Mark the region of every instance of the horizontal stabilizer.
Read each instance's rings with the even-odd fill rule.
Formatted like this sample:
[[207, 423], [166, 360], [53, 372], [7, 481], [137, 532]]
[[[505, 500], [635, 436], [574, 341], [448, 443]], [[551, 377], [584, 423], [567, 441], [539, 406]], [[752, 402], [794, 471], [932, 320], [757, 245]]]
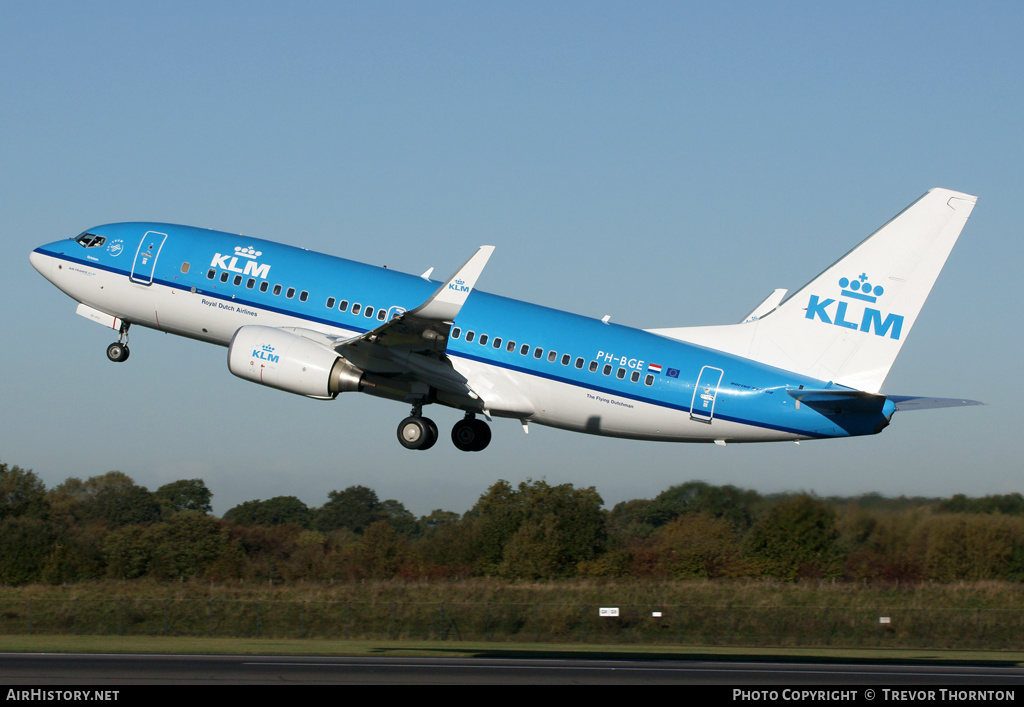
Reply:
[[888, 396], [889, 400], [893, 401], [898, 411], [907, 410], [916, 410], [981, 405], [986, 404], [978, 401], [966, 400], [955, 398], [935, 398], [912, 396]]
[[800, 389], [787, 389], [787, 393], [801, 403], [820, 411], [828, 413], [846, 412], [851, 413], [882, 413], [887, 397], [883, 395], [847, 389]]
[[981, 405], [985, 404], [977, 401], [954, 398], [938, 398], [915, 396], [890, 396], [846, 389], [799, 389], [787, 389], [788, 394], [802, 403], [816, 409], [835, 412], [838, 408], [846, 412], [881, 412], [886, 401], [892, 401], [896, 411], [903, 411]]

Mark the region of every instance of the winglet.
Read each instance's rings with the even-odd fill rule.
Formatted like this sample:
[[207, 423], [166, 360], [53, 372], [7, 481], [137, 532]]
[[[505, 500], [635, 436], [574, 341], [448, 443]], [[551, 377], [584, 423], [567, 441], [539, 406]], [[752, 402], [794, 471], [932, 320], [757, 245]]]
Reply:
[[494, 249], [494, 246], [481, 246], [469, 260], [423, 304], [411, 311], [409, 315], [425, 319], [444, 321], [452, 321], [458, 314], [476, 283]]
[[778, 307], [788, 290], [786, 289], [775, 289], [772, 293], [743, 319], [740, 323], [745, 323], [759, 319], [772, 311]]

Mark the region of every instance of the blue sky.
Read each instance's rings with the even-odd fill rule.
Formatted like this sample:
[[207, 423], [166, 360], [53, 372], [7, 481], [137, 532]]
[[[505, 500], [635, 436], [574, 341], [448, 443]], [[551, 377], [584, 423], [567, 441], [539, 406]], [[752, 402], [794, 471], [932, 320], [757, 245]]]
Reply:
[[[550, 3], [434, 2], [11, 2], [0, 3], [0, 201], [6, 257], [0, 260], [2, 311], [0, 460], [35, 470], [49, 486], [117, 469], [151, 489], [180, 478], [204, 478], [218, 514], [245, 500], [291, 494], [320, 506], [330, 490], [365, 484], [422, 516], [437, 507], [464, 513], [494, 481], [536, 479], [596, 487], [608, 506], [694, 479], [767, 491], [806, 490], [821, 494], [976, 495], [1021, 491], [1021, 315], [1016, 305], [1022, 258], [1024, 5], [1002, 2]], [[427, 453], [408, 453], [394, 439], [405, 406], [351, 394], [325, 404], [253, 386], [228, 374], [223, 349], [146, 330], [132, 331], [132, 359], [121, 367], [106, 362], [110, 332], [74, 314], [74, 303], [39, 276], [27, 263], [31, 248], [102, 223], [135, 219], [177, 222], [263, 237], [410, 272], [450, 273], [481, 243], [497, 248], [478, 286], [488, 291], [645, 328], [736, 322], [775, 287], [796, 289], [932, 186], [976, 193], [980, 201], [882, 391], [980, 399], [987, 407], [903, 413], [878, 437], [826, 442], [719, 447], [659, 444], [597, 438], [498, 420], [489, 450], [469, 456], [442, 442]], [[445, 432], [459, 415], [442, 409], [429, 411]]]

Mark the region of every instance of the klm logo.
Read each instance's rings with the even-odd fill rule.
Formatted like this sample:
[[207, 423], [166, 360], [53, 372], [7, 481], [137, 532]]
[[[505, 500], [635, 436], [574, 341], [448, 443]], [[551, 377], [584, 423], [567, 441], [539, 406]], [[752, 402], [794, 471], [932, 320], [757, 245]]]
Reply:
[[[845, 277], [838, 280], [841, 291], [839, 300], [830, 298], [822, 299], [815, 295], [810, 296], [805, 316], [812, 320], [816, 319], [828, 324], [869, 333], [899, 341], [905, 316], [890, 313], [886, 315], [873, 306], [884, 293], [883, 286], [872, 286], [865, 273], [856, 278], [851, 280]], [[858, 320], [857, 309], [862, 310]]]
[[273, 363], [279, 363], [279, 356], [273, 353], [275, 349], [273, 346], [265, 345], [260, 349], [253, 349], [252, 353], [252, 357]]
[[457, 292], [469, 292], [471, 289], [471, 287], [465, 285], [465, 280], [459, 279], [449, 284], [448, 288]]
[[[235, 246], [234, 255], [223, 255], [216, 252], [210, 266], [236, 273], [263, 279], [267, 279], [271, 266], [267, 264], [260, 264], [255, 261], [262, 253], [250, 247], [246, 248]], [[243, 265], [239, 266], [241, 258]]]

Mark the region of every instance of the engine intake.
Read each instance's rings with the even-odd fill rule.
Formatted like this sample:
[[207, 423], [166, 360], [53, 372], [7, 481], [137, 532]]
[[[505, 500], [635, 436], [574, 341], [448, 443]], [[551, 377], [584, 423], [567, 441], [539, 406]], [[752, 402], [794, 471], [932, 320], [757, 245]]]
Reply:
[[332, 399], [342, 392], [357, 392], [365, 388], [364, 372], [329, 348], [291, 332], [271, 327], [257, 326], [243, 326], [235, 332], [228, 349], [228, 368], [234, 375], [259, 384], [297, 394], [320, 399]]

